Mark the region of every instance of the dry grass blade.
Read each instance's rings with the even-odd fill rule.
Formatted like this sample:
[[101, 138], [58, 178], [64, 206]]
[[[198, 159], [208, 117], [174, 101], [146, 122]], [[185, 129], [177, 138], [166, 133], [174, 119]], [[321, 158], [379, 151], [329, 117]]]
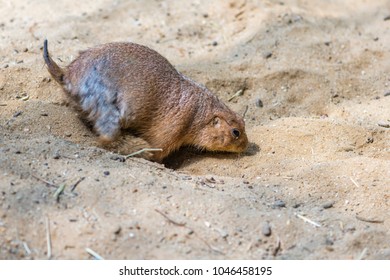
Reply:
[[140, 154], [144, 152], [151, 151], [162, 151], [162, 149], [160, 148], [144, 148], [140, 150], [130, 154], [124, 157], [126, 158], [126, 159], [130, 157], [132, 157], [136, 155]]
[[274, 257], [275, 256], [276, 256], [280, 250], [281, 248], [281, 242], [279, 237], [277, 237], [276, 244], [274, 249], [272, 253]]
[[308, 223], [309, 223], [316, 227], [321, 227], [321, 225], [320, 224], [305, 217], [297, 213], [295, 213], [296, 216], [301, 219]]
[[186, 223], [181, 223], [174, 221], [165, 214], [159, 210], [157, 209], [154, 210], [161, 215], [171, 223], [177, 226], [184, 227], [194, 232], [195, 236], [200, 240], [211, 250], [219, 254], [225, 255], [224, 254], [224, 253], [218, 249], [211, 245], [204, 239], [197, 234], [194, 230], [187, 226], [186, 227]]
[[356, 181], [351, 177], [350, 178], [350, 179], [355, 186], [359, 188], [360, 188], [360, 187]]
[[165, 214], [159, 210], [157, 209], [154, 210], [161, 215], [171, 223], [177, 226], [184, 226], [187, 224], [185, 223], [181, 223], [174, 221]]
[[244, 89], [241, 89], [239, 90], [233, 95], [228, 99], [228, 103], [229, 102], [236, 97], [243, 95]]
[[27, 254], [27, 255], [31, 255], [31, 251], [27, 243], [25, 242], [22, 243], [25, 250]]
[[65, 188], [65, 184], [63, 184], [59, 186], [55, 192], [53, 196], [56, 201], [58, 202], [59, 200], [59, 196], [63, 193]]
[[91, 249], [89, 248], [85, 248], [86, 252], [92, 256], [97, 260], [104, 260], [104, 258], [102, 257], [97, 253]]
[[367, 218], [356, 215], [356, 218], [361, 221], [365, 222], [374, 223], [384, 223], [384, 220], [375, 218]]
[[49, 219], [50, 218], [46, 217], [46, 233], [47, 249], [47, 256], [49, 260], [51, 257], [52, 252], [51, 251], [51, 239], [50, 228]]
[[362, 260], [365, 256], [368, 250], [368, 249], [366, 246], [362, 251], [360, 255], [358, 256], [357, 260]]
[[73, 192], [79, 183], [83, 181], [85, 178], [86, 177], [81, 177], [78, 181], [71, 186], [70, 191]]
[[58, 188], [56, 187], [59, 187], [55, 184], [44, 179], [34, 175], [35, 174], [31, 174], [31, 176], [38, 180], [39, 180], [45, 183], [50, 186]]

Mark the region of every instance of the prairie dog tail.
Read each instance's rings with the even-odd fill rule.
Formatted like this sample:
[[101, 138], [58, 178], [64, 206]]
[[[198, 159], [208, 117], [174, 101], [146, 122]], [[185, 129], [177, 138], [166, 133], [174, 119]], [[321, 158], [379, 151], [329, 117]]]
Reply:
[[48, 49], [48, 42], [45, 38], [43, 49], [43, 57], [48, 68], [48, 70], [51, 75], [59, 84], [64, 85], [64, 79], [63, 81], [64, 74], [64, 70], [57, 65], [52, 59], [49, 54]]

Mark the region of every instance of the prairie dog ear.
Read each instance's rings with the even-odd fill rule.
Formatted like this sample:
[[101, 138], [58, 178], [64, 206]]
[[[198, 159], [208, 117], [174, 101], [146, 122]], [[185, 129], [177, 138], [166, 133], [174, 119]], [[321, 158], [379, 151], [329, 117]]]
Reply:
[[215, 116], [212, 121], [212, 125], [216, 127], [219, 127], [221, 123], [221, 119], [219, 117]]

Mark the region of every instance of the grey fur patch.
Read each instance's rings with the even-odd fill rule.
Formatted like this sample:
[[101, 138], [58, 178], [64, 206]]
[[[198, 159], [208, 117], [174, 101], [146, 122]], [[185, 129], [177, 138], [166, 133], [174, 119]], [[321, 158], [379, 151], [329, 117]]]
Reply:
[[[113, 139], [120, 132], [120, 111], [118, 107], [118, 92], [110, 83], [108, 78], [104, 78], [104, 72], [99, 71], [98, 67], [94, 66], [89, 73], [80, 83], [79, 91], [80, 105], [83, 111], [88, 112], [88, 119], [93, 122], [96, 132], [100, 135]], [[104, 69], [104, 67], [99, 67], [100, 69]]]

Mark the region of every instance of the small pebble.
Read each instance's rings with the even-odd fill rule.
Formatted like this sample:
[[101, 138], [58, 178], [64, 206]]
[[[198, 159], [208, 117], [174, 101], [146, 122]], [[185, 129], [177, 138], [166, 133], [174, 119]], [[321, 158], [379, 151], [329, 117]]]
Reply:
[[126, 158], [125, 160], [125, 157], [117, 155], [113, 155], [109, 158], [112, 160], [118, 161], [121, 162], [125, 162]]
[[53, 155], [53, 159], [60, 159], [60, 155], [56, 153], [56, 154]]
[[118, 225], [115, 229], [114, 232], [115, 235], [118, 235], [121, 231], [122, 230], [121, 226]]
[[267, 59], [272, 57], [273, 54], [271, 53], [273, 52], [267, 51], [262, 54], [263, 58]]
[[72, 133], [68, 132], [66, 132], [65, 135], [67, 137], [71, 137], [72, 135]]
[[390, 96], [390, 91], [388, 91], [384, 93], [385, 98], [386, 96]]
[[262, 107], [264, 106], [262, 100], [258, 98], [257, 100], [256, 98], [256, 107], [260, 108], [264, 108]]
[[102, 173], [106, 176], [109, 176], [110, 174], [110, 172], [109, 171], [105, 171]]
[[390, 128], [390, 123], [388, 122], [383, 121], [379, 121], [378, 124], [378, 126], [386, 128]]
[[334, 245], [334, 241], [329, 238], [326, 238], [325, 243], [326, 245], [330, 246]]
[[327, 202], [321, 206], [325, 209], [328, 209], [332, 207], [333, 207], [334, 203], [334, 201], [329, 201], [331, 202]]
[[279, 208], [286, 207], [286, 205], [284, 201], [280, 200], [276, 200], [272, 206], [274, 207], [272, 208]]
[[303, 205], [301, 203], [297, 203], [295, 204], [291, 207], [295, 208], [295, 209], [300, 207], [301, 206]]
[[266, 223], [263, 223], [261, 230], [263, 235], [266, 236], [270, 236], [272, 232], [271, 229], [271, 228], [268, 222], [264, 222]]
[[390, 15], [386, 15], [388, 16], [384, 17], [384, 21], [390, 20]]
[[218, 44], [217, 40], [216, 42], [215, 40], [212, 44], [212, 46], [217, 46]]
[[221, 229], [217, 229], [217, 230], [221, 236], [223, 238], [227, 238], [228, 236], [228, 234], [225, 230]]

